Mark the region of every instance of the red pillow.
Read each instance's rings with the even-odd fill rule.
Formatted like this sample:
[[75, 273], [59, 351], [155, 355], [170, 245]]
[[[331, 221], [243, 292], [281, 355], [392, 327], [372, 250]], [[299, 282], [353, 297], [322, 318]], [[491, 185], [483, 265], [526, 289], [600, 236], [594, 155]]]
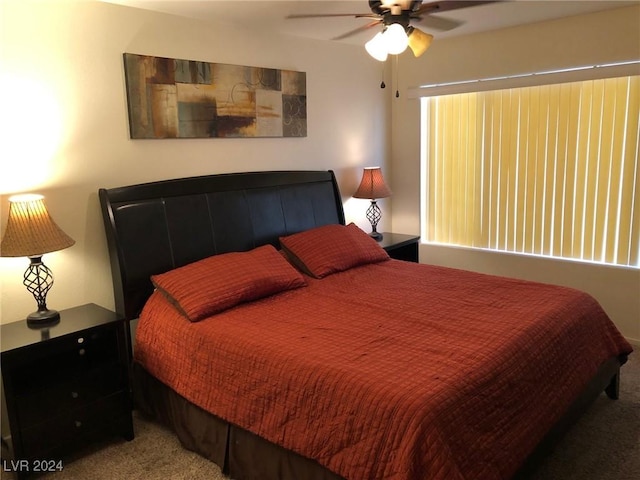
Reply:
[[266, 245], [247, 252], [235, 252], [212, 256], [162, 274], [152, 276], [151, 280], [156, 288], [163, 293], [176, 308], [190, 320], [195, 322], [244, 302], [255, 300], [283, 291], [297, 288], [306, 285], [304, 278], [272, 245]]
[[283, 249], [292, 262], [304, 272], [316, 278], [322, 278], [333, 273], [344, 271], [356, 266], [383, 261], [390, 258], [386, 251], [372, 238], [353, 223], [346, 226], [335, 224], [319, 227], [285, 237], [280, 237], [280, 243]]

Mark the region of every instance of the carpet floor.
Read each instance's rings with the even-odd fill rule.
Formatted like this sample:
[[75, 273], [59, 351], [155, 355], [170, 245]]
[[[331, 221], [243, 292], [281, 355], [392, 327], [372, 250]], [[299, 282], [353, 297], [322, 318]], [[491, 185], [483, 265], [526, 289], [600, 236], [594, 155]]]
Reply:
[[[640, 355], [636, 352], [630, 356], [629, 362], [622, 368], [619, 400], [613, 402], [603, 392], [576, 425], [564, 436], [551, 455], [544, 460], [529, 480], [640, 480]], [[44, 475], [40, 478], [48, 480], [67, 480], [71, 479], [96, 480], [154, 480], [158, 479], [213, 480], [227, 480], [218, 466], [194, 453], [184, 449], [171, 431], [136, 413], [134, 417], [135, 438], [132, 442], [114, 441], [95, 446], [64, 466], [64, 471]], [[13, 474], [3, 471], [1, 480], [13, 479]]]

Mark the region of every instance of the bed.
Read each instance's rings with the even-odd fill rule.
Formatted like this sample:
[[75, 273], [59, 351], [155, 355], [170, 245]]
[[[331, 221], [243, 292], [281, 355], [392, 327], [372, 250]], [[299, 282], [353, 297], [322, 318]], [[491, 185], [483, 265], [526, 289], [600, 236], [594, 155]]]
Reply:
[[214, 461], [233, 479], [500, 479], [526, 477], [562, 433], [602, 391], [617, 399], [620, 367], [632, 350], [593, 297], [572, 289], [390, 259], [384, 250], [353, 224], [345, 225], [342, 201], [333, 171], [281, 171], [227, 174], [162, 181], [99, 191], [112, 269], [116, 309], [130, 320], [139, 319], [135, 336], [133, 390], [136, 407], [172, 428], [184, 446]]

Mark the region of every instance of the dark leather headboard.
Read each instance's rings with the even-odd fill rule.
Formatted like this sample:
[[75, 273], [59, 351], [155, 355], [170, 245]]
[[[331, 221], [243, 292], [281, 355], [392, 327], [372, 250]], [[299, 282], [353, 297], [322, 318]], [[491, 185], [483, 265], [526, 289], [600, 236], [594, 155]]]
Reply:
[[100, 190], [99, 195], [105, 227], [112, 271], [116, 310], [130, 319], [137, 318], [153, 288], [150, 279], [151, 275], [163, 272], [212, 255], [233, 251], [244, 251], [266, 244], [278, 245], [278, 237], [327, 224], [344, 223], [343, 205], [333, 171], [275, 171], [226, 174], [178, 179]]

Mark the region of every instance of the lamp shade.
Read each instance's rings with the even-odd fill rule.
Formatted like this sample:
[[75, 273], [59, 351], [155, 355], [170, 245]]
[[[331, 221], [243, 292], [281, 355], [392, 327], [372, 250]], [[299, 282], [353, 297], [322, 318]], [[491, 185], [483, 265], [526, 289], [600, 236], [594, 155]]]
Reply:
[[364, 168], [361, 182], [357, 190], [353, 196], [355, 198], [368, 199], [372, 200], [391, 196], [392, 193], [385, 183], [380, 167], [367, 167], [369, 168]]
[[6, 230], [0, 246], [0, 257], [12, 257], [35, 256], [63, 249], [71, 246], [76, 242], [64, 232], [53, 220], [47, 211], [42, 195], [29, 194], [9, 197], [10, 206]]

